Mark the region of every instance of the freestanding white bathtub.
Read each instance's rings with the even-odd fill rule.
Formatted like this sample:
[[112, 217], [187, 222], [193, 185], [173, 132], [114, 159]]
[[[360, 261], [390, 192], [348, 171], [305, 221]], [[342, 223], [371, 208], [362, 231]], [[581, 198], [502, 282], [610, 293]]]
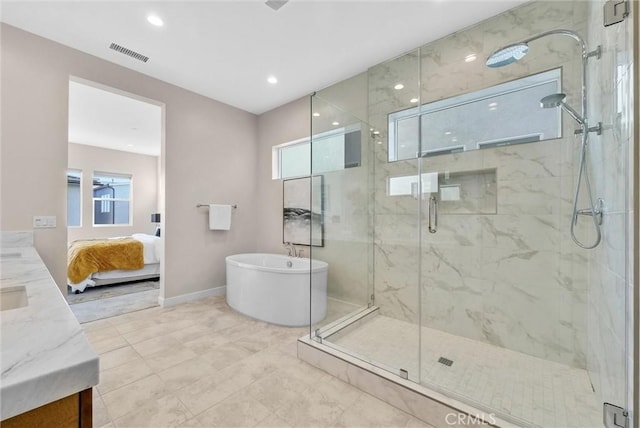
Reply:
[[233, 255], [226, 257], [226, 298], [228, 305], [244, 315], [270, 323], [287, 326], [304, 326], [321, 321], [326, 315], [326, 300], [328, 263], [322, 261], [297, 258], [274, 254], [253, 253]]

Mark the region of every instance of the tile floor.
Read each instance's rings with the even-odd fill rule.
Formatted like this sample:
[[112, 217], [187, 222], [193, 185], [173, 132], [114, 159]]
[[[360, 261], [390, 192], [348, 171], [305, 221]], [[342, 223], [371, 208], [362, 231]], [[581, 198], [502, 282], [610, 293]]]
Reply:
[[[416, 325], [380, 315], [375, 315], [357, 327], [327, 339], [323, 343], [330, 346], [334, 344], [349, 351], [396, 369], [403, 368], [408, 370], [411, 380], [421, 381], [429, 387], [488, 411], [495, 411], [500, 416], [525, 426], [552, 428], [589, 428], [602, 427], [601, 405], [597, 403], [586, 371], [481, 342], [427, 328], [422, 328], [421, 379], [417, 379], [418, 365], [418, 337], [420, 333]], [[450, 368], [437, 362], [441, 356], [454, 361]]]
[[279, 327], [252, 320], [236, 313], [227, 306], [223, 297], [204, 299], [170, 308], [156, 307], [83, 324], [87, 336], [100, 356], [100, 383], [94, 390], [94, 427], [334, 427], [431, 427], [423, 422], [297, 359], [296, 354], [296, 339], [307, 333], [307, 329]]

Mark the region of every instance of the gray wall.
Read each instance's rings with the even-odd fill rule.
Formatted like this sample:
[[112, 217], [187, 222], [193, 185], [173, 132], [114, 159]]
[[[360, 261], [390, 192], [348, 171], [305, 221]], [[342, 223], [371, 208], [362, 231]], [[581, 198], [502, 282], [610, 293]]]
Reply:
[[283, 187], [282, 180], [272, 180], [272, 146], [307, 137], [310, 135], [309, 97], [304, 97], [258, 116], [257, 191], [257, 205], [259, 209], [255, 216], [255, 221], [258, 226], [257, 241], [257, 251], [271, 253], [286, 253], [283, 247]]
[[[150, 215], [158, 210], [158, 157], [96, 147], [92, 146], [70, 143], [68, 149], [68, 168], [82, 171], [82, 223], [81, 227], [68, 227], [68, 240], [100, 238], [131, 235], [133, 233], [144, 233], [153, 234], [157, 225], [150, 223]], [[92, 222], [93, 209], [92, 194], [92, 179], [94, 172], [111, 173], [132, 176], [131, 226], [107, 226], [93, 227]]]
[[[66, 174], [68, 154], [68, 104], [69, 78], [73, 76], [143, 97], [163, 107], [164, 137], [160, 170], [160, 211], [163, 216], [164, 257], [161, 296], [167, 298], [204, 291], [225, 284], [225, 255], [254, 250], [258, 230], [254, 214], [260, 209], [256, 202], [257, 164], [257, 116], [127, 69], [2, 23], [1, 27], [1, 71], [2, 98], [1, 103], [2, 138], [1, 179], [2, 204], [0, 230], [30, 230], [33, 215], [55, 215], [58, 219], [58, 228], [35, 230], [35, 245], [61, 290], [66, 291]], [[233, 216], [232, 230], [228, 232], [208, 231], [207, 210], [195, 208], [198, 203], [231, 203], [239, 205]]]

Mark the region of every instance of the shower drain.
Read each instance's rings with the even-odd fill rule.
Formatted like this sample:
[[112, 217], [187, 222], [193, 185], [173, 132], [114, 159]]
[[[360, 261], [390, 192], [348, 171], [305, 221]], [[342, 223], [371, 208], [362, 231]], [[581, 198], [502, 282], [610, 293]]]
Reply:
[[449, 367], [452, 366], [453, 362], [454, 361], [443, 357], [440, 357], [438, 361], [440, 363], [444, 365]]

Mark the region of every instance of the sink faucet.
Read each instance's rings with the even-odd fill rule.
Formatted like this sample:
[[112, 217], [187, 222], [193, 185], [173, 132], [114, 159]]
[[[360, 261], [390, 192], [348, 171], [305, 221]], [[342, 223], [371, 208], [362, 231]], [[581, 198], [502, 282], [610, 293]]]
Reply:
[[288, 255], [291, 257], [298, 257], [298, 254], [295, 245], [294, 245], [290, 242], [286, 242], [285, 241], [284, 246], [288, 251]]

